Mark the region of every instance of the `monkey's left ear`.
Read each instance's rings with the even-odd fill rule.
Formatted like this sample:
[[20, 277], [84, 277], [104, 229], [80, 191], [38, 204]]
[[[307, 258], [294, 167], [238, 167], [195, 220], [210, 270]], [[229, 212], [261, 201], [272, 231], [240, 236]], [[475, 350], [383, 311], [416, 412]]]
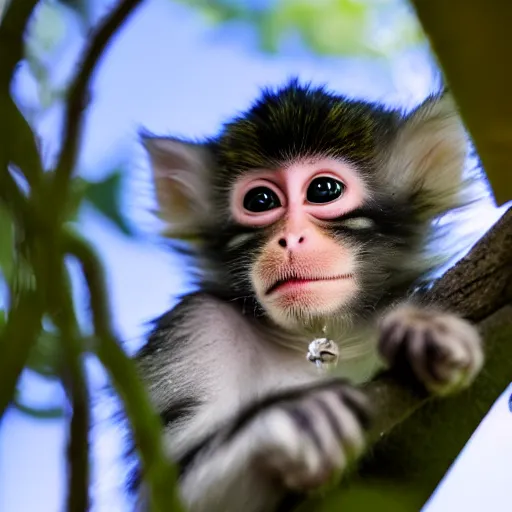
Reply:
[[157, 200], [159, 208], [159, 215], [168, 225], [166, 232], [169, 236], [180, 237], [194, 235], [200, 230], [205, 228], [211, 219], [209, 176], [211, 175], [212, 159], [206, 144], [183, 141], [176, 138], [141, 135], [142, 144], [148, 152], [152, 168]]
[[386, 177], [394, 187], [407, 193], [416, 194], [430, 206], [431, 214], [437, 215], [457, 205], [464, 182], [463, 171], [469, 149], [469, 139], [458, 113], [454, 100], [445, 90], [442, 94], [430, 97], [404, 119], [395, 140], [385, 167]]

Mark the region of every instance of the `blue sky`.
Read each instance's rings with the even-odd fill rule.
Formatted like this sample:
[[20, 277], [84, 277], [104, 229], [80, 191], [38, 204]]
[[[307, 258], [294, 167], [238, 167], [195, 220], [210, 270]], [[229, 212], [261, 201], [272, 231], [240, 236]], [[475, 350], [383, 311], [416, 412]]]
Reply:
[[[207, 27], [197, 14], [168, 0], [149, 0], [134, 16], [115, 39], [102, 62], [94, 83], [93, 102], [89, 112], [81, 160], [81, 170], [87, 177], [100, 178], [106, 170], [105, 160], [128, 162], [129, 183], [125, 192], [125, 205], [131, 217], [143, 229], [149, 231], [153, 226], [147, 210], [151, 205], [147, 163], [141, 149], [136, 145], [135, 135], [141, 125], [156, 133], [169, 133], [192, 137], [213, 134], [220, 124], [238, 111], [247, 107], [261, 86], [281, 83], [293, 74], [316, 83], [326, 83], [333, 89], [350, 95], [409, 107], [421, 100], [431, 89], [434, 76], [425, 52], [419, 51], [398, 57], [392, 62], [373, 62], [354, 59], [319, 58], [293, 48], [278, 56], [264, 56], [253, 47], [250, 33], [242, 30], [216, 32]], [[106, 265], [116, 328], [131, 349], [137, 346], [146, 328], [145, 323], [171, 305], [176, 294], [187, 289], [186, 275], [178, 258], [167, 252], [149, 235], [144, 242], [125, 239], [96, 213], [86, 209], [83, 216], [84, 233], [95, 243]], [[36, 421], [10, 410], [0, 430], [0, 510], [12, 512], [30, 511], [53, 512], [60, 510], [64, 493], [64, 458], [66, 426], [60, 421]], [[114, 455], [120, 434], [101, 423], [102, 439], [96, 443], [97, 471], [101, 476], [94, 491], [95, 510], [122, 510], [117, 494], [119, 477]], [[26, 375], [24, 386], [33, 401], [62, 398], [60, 389]], [[483, 205], [471, 227], [478, 234], [489, 227], [498, 214], [488, 205]], [[53, 148], [58, 119], [51, 115], [41, 126], [50, 154]], [[95, 389], [103, 382], [102, 373], [92, 361], [91, 368]], [[77, 46], [76, 41], [66, 54], [66, 60], [74, 56]], [[100, 405], [97, 413], [103, 416], [106, 409]]]

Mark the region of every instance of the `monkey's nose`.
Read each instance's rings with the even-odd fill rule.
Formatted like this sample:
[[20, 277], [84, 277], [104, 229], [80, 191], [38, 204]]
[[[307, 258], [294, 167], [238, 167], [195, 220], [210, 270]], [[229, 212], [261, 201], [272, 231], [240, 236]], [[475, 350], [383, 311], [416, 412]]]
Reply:
[[288, 235], [290, 236], [282, 237], [278, 240], [278, 243], [281, 247], [286, 248], [290, 250], [294, 249], [305, 241], [305, 237], [301, 235], [301, 236]]

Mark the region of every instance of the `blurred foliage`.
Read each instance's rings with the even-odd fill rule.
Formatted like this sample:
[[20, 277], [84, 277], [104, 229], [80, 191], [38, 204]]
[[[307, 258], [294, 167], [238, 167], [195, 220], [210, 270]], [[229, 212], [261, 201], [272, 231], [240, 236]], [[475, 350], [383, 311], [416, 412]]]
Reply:
[[[90, 25], [90, 3], [86, 0], [46, 0], [39, 4], [30, 23], [25, 42], [25, 57], [37, 91], [37, 100], [34, 104], [20, 106], [36, 131], [38, 121], [53, 109], [65, 102], [69, 83], [55, 83], [54, 72], [59, 65], [62, 50], [70, 36], [74, 37], [86, 33]], [[120, 169], [113, 169], [101, 180], [94, 182], [85, 179], [79, 175], [72, 178], [68, 200], [66, 206], [66, 222], [79, 223], [81, 210], [85, 204], [89, 204], [115, 225], [120, 232], [129, 237], [136, 236], [124, 214], [121, 202], [121, 195], [125, 173]], [[60, 370], [56, 363], [63, 358], [58, 343], [58, 337], [43, 330], [41, 336], [32, 351], [28, 363], [28, 368], [44, 378], [58, 379]], [[9, 210], [0, 203], [0, 268], [3, 276], [8, 279], [13, 270], [13, 256], [16, 250], [14, 242], [14, 224]], [[20, 393], [13, 405], [25, 413], [40, 418], [54, 418], [59, 414], [63, 415], [63, 409], [50, 406], [47, 410], [30, 407], [23, 402], [23, 398]]]
[[[90, 403], [88, 377], [84, 364], [85, 355], [94, 354], [106, 371], [124, 407], [146, 475], [151, 506], [156, 511], [179, 511], [181, 506], [171, 484], [175, 481], [175, 467], [163, 456], [160, 422], [137, 375], [133, 361], [124, 353], [114, 333], [102, 265], [91, 245], [79, 235], [81, 209], [87, 203], [108, 219], [126, 236], [135, 235], [123, 213], [120, 197], [125, 172], [117, 165], [103, 179], [93, 182], [84, 178], [77, 165], [86, 109], [90, 101], [89, 82], [110, 39], [142, 0], [122, 0], [96, 23], [91, 18], [91, 3], [86, 1], [14, 0], [2, 5], [0, 31], [0, 110], [2, 117], [0, 132], [0, 277], [2, 300], [0, 314], [0, 419], [10, 406], [39, 419], [66, 418], [69, 427], [66, 510], [74, 512], [84, 512], [90, 508], [89, 486], [90, 464], [89, 457]], [[67, 399], [40, 406], [23, 394], [19, 379], [27, 371], [60, 384]], [[81, 270], [82, 281], [89, 298], [90, 327], [82, 328], [78, 322], [69, 264], [71, 258]], [[46, 115], [57, 112], [63, 114], [58, 153], [52, 162], [47, 162], [47, 141], [39, 135], [39, 128]], [[71, 37], [81, 45], [75, 69], [62, 73]], [[27, 82], [35, 87], [37, 95], [25, 94]], [[18, 88], [21, 68], [23, 84]]]
[[103, 180], [96, 182], [85, 182], [85, 190], [84, 199], [94, 207], [113, 223], [125, 236], [134, 236], [135, 234], [127, 220], [123, 215], [120, 200], [119, 193], [122, 188], [123, 178], [124, 174], [122, 169], [116, 169]]
[[44, 377], [51, 379], [58, 379], [62, 370], [61, 365], [63, 360], [62, 351], [60, 347], [58, 335], [54, 332], [50, 332], [43, 329], [32, 350], [27, 361], [26, 368], [31, 370]]
[[13, 400], [13, 405], [20, 411], [28, 415], [37, 419], [52, 420], [58, 419], [64, 417], [66, 413], [64, 409], [60, 404], [54, 406], [48, 405], [43, 406], [45, 407], [37, 407], [24, 402], [17, 392]]
[[255, 0], [248, 1], [237, 0], [172, 0], [197, 9], [203, 16], [205, 20], [215, 26], [221, 25], [224, 30], [228, 24], [241, 23], [256, 31], [260, 50], [273, 53], [280, 50], [288, 37], [298, 36], [304, 45], [315, 53], [323, 55], [378, 56], [388, 56], [393, 53], [425, 42], [422, 30], [408, 4], [403, 0]]

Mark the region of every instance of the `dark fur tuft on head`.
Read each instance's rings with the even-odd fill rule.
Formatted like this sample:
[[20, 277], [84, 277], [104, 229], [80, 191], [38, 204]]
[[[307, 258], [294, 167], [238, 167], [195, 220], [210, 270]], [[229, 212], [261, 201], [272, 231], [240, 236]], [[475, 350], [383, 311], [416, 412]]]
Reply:
[[230, 172], [271, 166], [276, 167], [285, 163], [319, 155], [344, 159], [362, 169], [371, 169], [375, 167], [380, 152], [390, 141], [398, 125], [399, 117], [397, 113], [367, 102], [349, 100], [343, 96], [331, 94], [323, 87], [314, 87], [309, 84], [301, 85], [296, 78], [282, 88], [264, 90], [261, 96], [247, 112], [225, 125], [218, 141], [218, 156], [220, 165]]

